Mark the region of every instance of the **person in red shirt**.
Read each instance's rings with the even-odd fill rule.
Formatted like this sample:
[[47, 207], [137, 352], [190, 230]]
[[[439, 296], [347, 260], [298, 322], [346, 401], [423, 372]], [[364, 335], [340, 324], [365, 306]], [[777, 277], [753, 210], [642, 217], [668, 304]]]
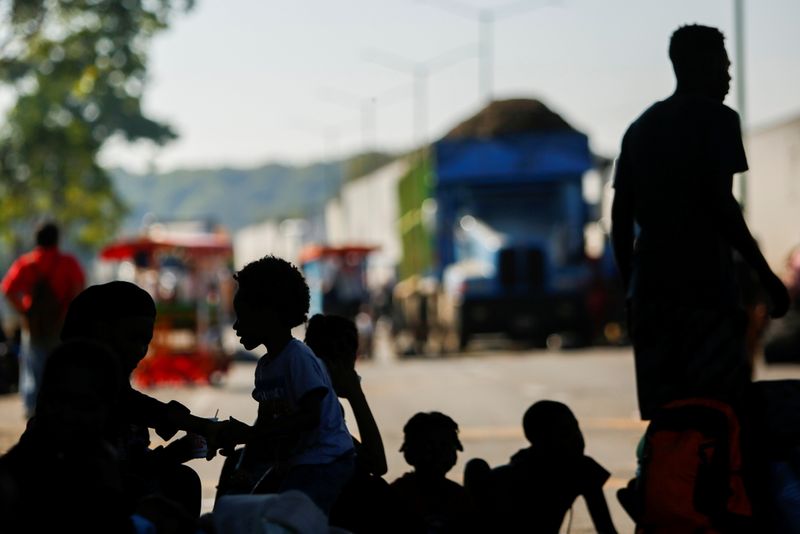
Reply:
[[[0, 284], [0, 288], [16, 311], [23, 317], [22, 339], [20, 351], [20, 374], [19, 387], [27, 417], [33, 416], [44, 364], [48, 355], [58, 343], [61, 324], [70, 301], [84, 288], [85, 278], [82, 268], [74, 257], [59, 250], [59, 228], [52, 221], [38, 225], [35, 236], [36, 247], [16, 260], [11, 266]], [[46, 324], [44, 328], [33, 328], [35, 322], [40, 325], [43, 319]], [[37, 304], [36, 299], [49, 302]]]

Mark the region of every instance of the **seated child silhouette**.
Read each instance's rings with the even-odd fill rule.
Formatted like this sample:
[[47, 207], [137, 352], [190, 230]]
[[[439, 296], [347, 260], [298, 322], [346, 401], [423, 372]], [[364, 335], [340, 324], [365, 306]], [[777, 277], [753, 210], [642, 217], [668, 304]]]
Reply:
[[401, 513], [402, 532], [444, 533], [469, 531], [470, 522], [467, 495], [463, 487], [445, 476], [457, 462], [457, 451], [462, 451], [463, 447], [458, 438], [458, 426], [453, 419], [439, 412], [419, 413], [414, 415], [404, 427], [404, 441], [400, 450], [404, 455], [405, 461], [415, 469], [392, 482], [391, 487]]
[[240, 422], [238, 442], [247, 444], [236, 460], [235, 469], [229, 464], [221, 476], [219, 493], [273, 493], [295, 489], [306, 493], [326, 514], [354, 472], [355, 455], [353, 442], [344, 422], [342, 411], [324, 364], [307, 345], [292, 336], [291, 329], [305, 322], [310, 300], [309, 289], [301, 273], [292, 264], [273, 256], [268, 256], [247, 265], [235, 275], [239, 285], [233, 301], [236, 318], [234, 328], [243, 346], [250, 351], [262, 344], [268, 351], [257, 363], [253, 396], [258, 403], [258, 416], [253, 428]]
[[602, 489], [610, 474], [594, 460], [584, 454], [585, 443], [576, 418], [569, 408], [560, 402], [545, 400], [535, 403], [524, 413], [523, 426], [525, 435], [531, 445], [512, 456], [509, 464], [490, 469], [483, 459], [473, 459], [466, 465], [464, 478], [467, 491], [478, 504], [484, 522], [498, 532], [517, 532], [558, 533], [566, 515], [579, 495], [584, 497], [597, 533], [616, 533]]
[[309, 320], [304, 341], [325, 364], [337, 396], [347, 400], [351, 407], [361, 441], [353, 437], [354, 446], [357, 452], [355, 474], [345, 487], [333, 507], [330, 517], [331, 524], [348, 530], [356, 534], [374, 532], [391, 532], [395, 524], [393, 520], [395, 512], [391, 505], [392, 499], [388, 484], [380, 477], [387, 472], [386, 457], [381, 435], [362, 389], [360, 378], [355, 369], [359, 340], [357, 328], [353, 320], [342, 316], [316, 314]]

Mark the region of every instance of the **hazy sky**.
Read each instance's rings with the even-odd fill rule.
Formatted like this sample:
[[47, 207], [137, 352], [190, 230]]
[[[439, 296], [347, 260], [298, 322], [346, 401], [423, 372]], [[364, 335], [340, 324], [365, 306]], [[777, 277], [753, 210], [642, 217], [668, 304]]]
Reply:
[[[380, 50], [420, 63], [478, 42], [478, 20], [459, 16], [428, 1], [404, 0], [198, 0], [194, 11], [176, 18], [172, 27], [154, 40], [150, 54], [150, 79], [145, 98], [145, 111], [172, 124], [181, 137], [163, 148], [115, 143], [103, 152], [102, 162], [140, 170], [152, 164], [161, 170], [224, 165], [253, 166], [272, 161], [308, 162], [324, 156], [349, 154], [364, 147], [363, 133], [380, 149], [410, 148], [415, 138], [411, 72], [402, 72], [365, 60], [369, 50]], [[715, 25], [725, 33], [732, 62], [734, 58], [733, 0], [530, 0], [530, 8], [496, 21], [494, 28], [494, 98], [537, 97], [589, 135], [594, 150], [613, 156], [626, 126], [649, 104], [670, 94], [675, 85], [666, 50], [671, 32], [683, 23]], [[800, 114], [800, 3], [796, 0], [745, 0], [747, 126], [758, 126]], [[445, 68], [433, 69], [427, 79], [427, 138], [435, 139], [480, 108], [477, 55], [466, 49], [462, 61]], [[359, 104], [375, 97], [374, 128], [363, 130]], [[471, 0], [465, 4], [486, 9], [508, 6], [510, 0]], [[736, 96], [733, 88], [726, 102], [735, 108]], [[436, 0], [439, 6], [453, 5], [457, 0]]]

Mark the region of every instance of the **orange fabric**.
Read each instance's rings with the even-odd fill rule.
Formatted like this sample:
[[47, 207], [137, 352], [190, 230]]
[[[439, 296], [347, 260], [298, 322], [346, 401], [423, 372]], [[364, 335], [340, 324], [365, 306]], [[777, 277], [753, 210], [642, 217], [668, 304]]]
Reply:
[[22, 311], [28, 310], [31, 305], [31, 294], [38, 279], [42, 276], [46, 277], [62, 306], [62, 313], [65, 313], [70, 302], [85, 286], [85, 277], [83, 271], [76, 259], [70, 255], [61, 253], [56, 247], [38, 247], [32, 251], [23, 255], [12, 264], [0, 284], [0, 289], [14, 302], [21, 303]]

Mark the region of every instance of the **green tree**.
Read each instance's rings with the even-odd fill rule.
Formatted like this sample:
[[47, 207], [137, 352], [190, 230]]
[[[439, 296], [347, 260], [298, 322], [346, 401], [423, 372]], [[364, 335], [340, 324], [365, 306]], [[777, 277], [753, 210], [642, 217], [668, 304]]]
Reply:
[[191, 9], [193, 1], [151, 0], [0, 0], [0, 82], [14, 100], [0, 129], [0, 240], [6, 249], [15, 252], [28, 240], [32, 223], [45, 216], [55, 217], [73, 242], [89, 251], [114, 235], [127, 209], [114, 189], [109, 176], [97, 163], [97, 154], [111, 136], [121, 136], [130, 141], [143, 139], [162, 144], [176, 137], [170, 127], [144, 116], [140, 105], [146, 80], [147, 46], [153, 34], [166, 28], [170, 19], [176, 12]]

